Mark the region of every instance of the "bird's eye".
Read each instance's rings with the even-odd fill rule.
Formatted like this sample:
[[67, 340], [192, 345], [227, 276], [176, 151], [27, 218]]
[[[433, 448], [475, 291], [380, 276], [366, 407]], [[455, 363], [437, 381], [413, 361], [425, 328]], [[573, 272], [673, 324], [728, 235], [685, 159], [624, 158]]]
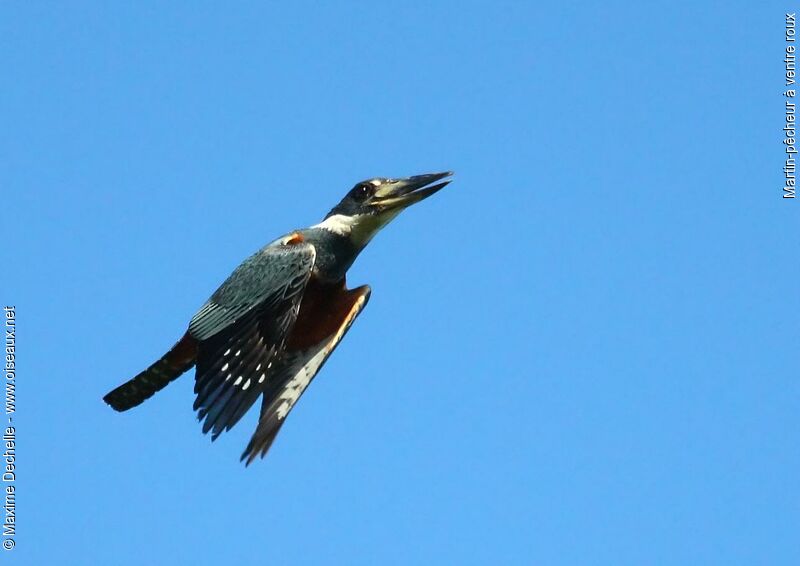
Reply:
[[356, 199], [360, 201], [364, 200], [368, 198], [374, 194], [375, 187], [369, 183], [363, 183], [358, 185], [351, 191], [351, 195]]

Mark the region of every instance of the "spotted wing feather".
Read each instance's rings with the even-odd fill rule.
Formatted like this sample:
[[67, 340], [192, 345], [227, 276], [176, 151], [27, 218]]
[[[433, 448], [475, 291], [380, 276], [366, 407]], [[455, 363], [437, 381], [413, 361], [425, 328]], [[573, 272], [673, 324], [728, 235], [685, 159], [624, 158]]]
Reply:
[[315, 255], [313, 246], [303, 244], [290, 246], [269, 246], [245, 261], [217, 291], [192, 320], [189, 331], [199, 341], [195, 390], [197, 395], [194, 406], [203, 425], [203, 433], [211, 431], [213, 439], [236, 424], [264, 390], [267, 370], [282, 347], [296, 319], [304, 288], [312, 271]]

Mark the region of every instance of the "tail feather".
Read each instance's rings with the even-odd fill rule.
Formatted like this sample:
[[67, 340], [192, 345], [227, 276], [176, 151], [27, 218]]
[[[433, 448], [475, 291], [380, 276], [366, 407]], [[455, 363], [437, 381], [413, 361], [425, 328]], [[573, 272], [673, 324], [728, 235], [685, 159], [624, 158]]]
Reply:
[[114, 409], [118, 411], [125, 411], [137, 406], [194, 366], [197, 355], [197, 341], [187, 332], [165, 355], [145, 370], [107, 394], [103, 399], [107, 403]]

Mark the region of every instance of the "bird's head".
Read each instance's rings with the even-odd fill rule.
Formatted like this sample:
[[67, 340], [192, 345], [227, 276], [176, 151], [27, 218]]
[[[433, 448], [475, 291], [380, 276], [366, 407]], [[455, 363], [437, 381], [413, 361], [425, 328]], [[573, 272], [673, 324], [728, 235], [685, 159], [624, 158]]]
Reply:
[[329, 212], [324, 221], [317, 226], [348, 237], [358, 247], [364, 247], [376, 233], [406, 208], [432, 195], [450, 183], [451, 172], [418, 175], [401, 179], [375, 178], [357, 183], [335, 207]]

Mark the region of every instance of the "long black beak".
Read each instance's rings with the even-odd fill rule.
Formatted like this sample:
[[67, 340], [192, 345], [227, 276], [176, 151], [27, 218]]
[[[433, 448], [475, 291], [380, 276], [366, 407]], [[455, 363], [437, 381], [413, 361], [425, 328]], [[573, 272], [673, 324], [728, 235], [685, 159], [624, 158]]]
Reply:
[[370, 204], [382, 211], [405, 208], [428, 197], [437, 192], [450, 183], [453, 172], [448, 172], [425, 174], [399, 179], [386, 179], [376, 191]]

